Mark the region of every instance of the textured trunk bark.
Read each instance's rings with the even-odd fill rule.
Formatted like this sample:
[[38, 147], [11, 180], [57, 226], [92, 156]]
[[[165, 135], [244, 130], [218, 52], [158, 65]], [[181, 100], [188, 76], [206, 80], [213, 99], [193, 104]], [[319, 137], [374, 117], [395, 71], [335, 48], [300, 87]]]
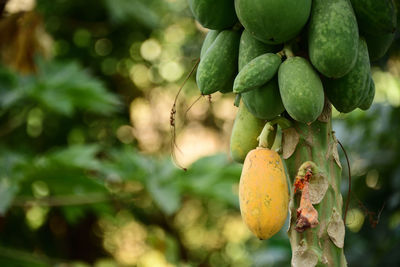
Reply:
[[291, 128], [283, 130], [282, 145], [284, 158], [289, 176], [291, 193], [289, 209], [291, 213], [290, 224], [288, 232], [292, 249], [292, 266], [296, 267], [303, 266], [347, 266], [343, 250], [345, 228], [342, 216], [343, 199], [340, 192], [341, 174], [341, 167], [337, 150], [337, 141], [332, 130], [330, 105], [326, 105], [323, 113], [318, 120], [310, 125], [294, 122]]

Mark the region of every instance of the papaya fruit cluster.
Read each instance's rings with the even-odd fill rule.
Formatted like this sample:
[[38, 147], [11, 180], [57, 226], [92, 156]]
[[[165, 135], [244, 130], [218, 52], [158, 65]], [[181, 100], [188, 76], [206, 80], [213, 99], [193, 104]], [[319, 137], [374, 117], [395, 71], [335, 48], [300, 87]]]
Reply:
[[[311, 123], [319, 117], [323, 109], [325, 98], [340, 112], [347, 113], [357, 108], [368, 110], [372, 103], [375, 93], [375, 86], [371, 75], [370, 62], [375, 61], [384, 56], [393, 41], [397, 25], [397, 11], [393, 0], [206, 0], [189, 0], [190, 9], [200, 24], [210, 29], [203, 43], [196, 79], [201, 94], [208, 95], [218, 91], [224, 93], [232, 92], [240, 96], [243, 103], [239, 108], [248, 110], [239, 112], [232, 135], [233, 148], [232, 155], [234, 160], [242, 162], [254, 141], [255, 134], [235, 132], [253, 130], [258, 133], [260, 121], [271, 120], [282, 114], [302, 123]], [[242, 135], [253, 135], [251, 141], [244, 142], [250, 145], [243, 149], [243, 139], [235, 140]]]
[[[257, 139], [265, 123], [281, 116], [303, 123], [309, 124], [318, 119], [327, 100], [340, 112], [347, 113], [359, 108], [363, 110], [369, 109], [374, 99], [375, 87], [371, 73], [370, 62], [378, 60], [385, 55], [393, 41], [397, 25], [397, 11], [393, 0], [199, 0], [188, 0], [191, 11], [198, 22], [209, 30], [202, 46], [196, 77], [196, 81], [202, 95], [209, 95], [216, 92], [237, 94], [235, 103], [239, 108], [231, 135], [231, 155], [234, 160], [241, 163], [246, 162], [241, 176], [262, 175], [253, 169], [256, 164], [246, 165], [247, 156], [256, 154]], [[266, 165], [259, 164], [259, 169]]]

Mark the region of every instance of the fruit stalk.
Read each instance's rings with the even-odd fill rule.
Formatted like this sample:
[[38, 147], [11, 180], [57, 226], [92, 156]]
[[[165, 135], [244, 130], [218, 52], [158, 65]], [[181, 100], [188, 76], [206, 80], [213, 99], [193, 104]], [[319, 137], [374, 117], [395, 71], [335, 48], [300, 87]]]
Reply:
[[343, 200], [340, 193], [341, 167], [337, 150], [337, 141], [332, 130], [331, 117], [331, 109], [330, 104], [325, 106], [324, 111], [318, 120], [309, 125], [294, 121], [291, 130], [283, 132], [283, 155], [291, 182], [289, 211], [291, 215], [288, 233], [292, 249], [292, 266], [347, 266], [343, 248], [345, 229], [342, 217]]
[[259, 137], [257, 138], [259, 142], [259, 147], [271, 149], [275, 141], [277, 131], [277, 127], [268, 123], [266, 123]]

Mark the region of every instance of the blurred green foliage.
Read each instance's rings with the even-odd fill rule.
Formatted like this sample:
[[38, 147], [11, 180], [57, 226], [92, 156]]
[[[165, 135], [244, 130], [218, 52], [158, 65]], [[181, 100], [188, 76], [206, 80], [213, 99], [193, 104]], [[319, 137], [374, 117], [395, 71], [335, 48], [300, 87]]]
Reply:
[[[399, 122], [400, 108], [395, 108], [387, 104], [376, 104], [366, 112], [357, 111], [341, 119], [335, 121], [334, 126], [338, 138], [346, 148], [352, 164], [352, 191], [350, 208], [360, 209], [365, 217], [364, 226], [361, 221], [361, 230], [355, 233], [347, 230], [346, 239], [346, 257], [351, 266], [394, 266], [399, 264], [400, 260], [397, 252], [400, 247], [400, 222], [399, 218], [400, 204], [400, 166], [399, 162], [400, 156], [400, 126]], [[347, 178], [347, 167], [344, 167], [343, 177]], [[341, 157], [343, 166], [346, 166], [342, 152]], [[352, 220], [350, 215], [347, 220]], [[348, 188], [343, 188], [345, 192]]]
[[22, 106], [35, 106], [44, 110], [43, 112], [48, 112], [71, 117], [76, 112], [84, 110], [93, 113], [106, 115], [115, 112], [119, 103], [118, 99], [115, 95], [108, 92], [101, 81], [97, 79], [93, 79], [84, 69], [75, 62], [59, 62], [55, 61], [47, 62], [38, 59], [37, 65], [37, 71], [34, 75], [24, 76], [20, 76], [4, 68], [0, 70], [1, 79], [5, 81], [2, 85], [0, 94], [1, 98], [1, 108], [5, 112], [18, 105]]
[[[35, 11], [43, 16], [45, 28], [53, 40], [51, 47], [54, 57], [49, 61], [36, 54], [34, 74], [22, 74], [3, 64], [0, 71], [0, 266], [114, 266], [127, 265], [152, 266], [289, 266], [291, 257], [290, 246], [284, 229], [269, 241], [260, 241], [254, 238], [242, 223], [238, 209], [237, 188], [241, 166], [230, 161], [224, 153], [203, 158], [195, 162], [185, 172], [174, 165], [169, 158], [169, 127], [157, 125], [161, 144], [152, 155], [140, 151], [140, 135], [126, 134], [122, 127], [128, 127], [132, 122], [129, 117], [131, 102], [141, 98], [150, 101], [152, 92], [166, 92], [173, 96], [198, 55], [203, 35], [197, 29], [184, 0], [114, 0], [90, 1], [64, 0], [46, 1], [38, 0]], [[399, 108], [380, 102], [367, 112], [356, 111], [344, 117], [338, 116], [334, 123], [334, 129], [349, 153], [353, 172], [353, 195], [350, 209], [360, 210], [364, 221], [359, 232], [347, 231], [345, 251], [350, 266], [399, 266], [400, 222]], [[222, 132], [224, 128], [221, 118], [210, 112], [200, 122]], [[198, 96], [191, 79], [184, 97]], [[341, 153], [344, 175], [343, 192], [346, 197], [346, 164]], [[397, 65], [398, 43], [395, 44], [390, 57]], [[388, 57], [375, 65], [388, 72]], [[394, 74], [398, 86], [391, 90], [399, 90], [399, 74]]]

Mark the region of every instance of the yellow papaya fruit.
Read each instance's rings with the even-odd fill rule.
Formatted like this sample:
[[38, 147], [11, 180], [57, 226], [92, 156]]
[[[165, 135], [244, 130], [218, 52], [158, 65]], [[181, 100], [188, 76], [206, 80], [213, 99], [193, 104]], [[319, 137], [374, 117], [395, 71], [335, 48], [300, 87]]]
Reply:
[[279, 231], [283, 226], [287, 217], [288, 211], [289, 195], [287, 182], [283, 164], [281, 159], [278, 153], [270, 149], [258, 147], [252, 150], [247, 154], [243, 167], [239, 185], [239, 198], [241, 214], [244, 222], [251, 231], [260, 239], [268, 239]]

